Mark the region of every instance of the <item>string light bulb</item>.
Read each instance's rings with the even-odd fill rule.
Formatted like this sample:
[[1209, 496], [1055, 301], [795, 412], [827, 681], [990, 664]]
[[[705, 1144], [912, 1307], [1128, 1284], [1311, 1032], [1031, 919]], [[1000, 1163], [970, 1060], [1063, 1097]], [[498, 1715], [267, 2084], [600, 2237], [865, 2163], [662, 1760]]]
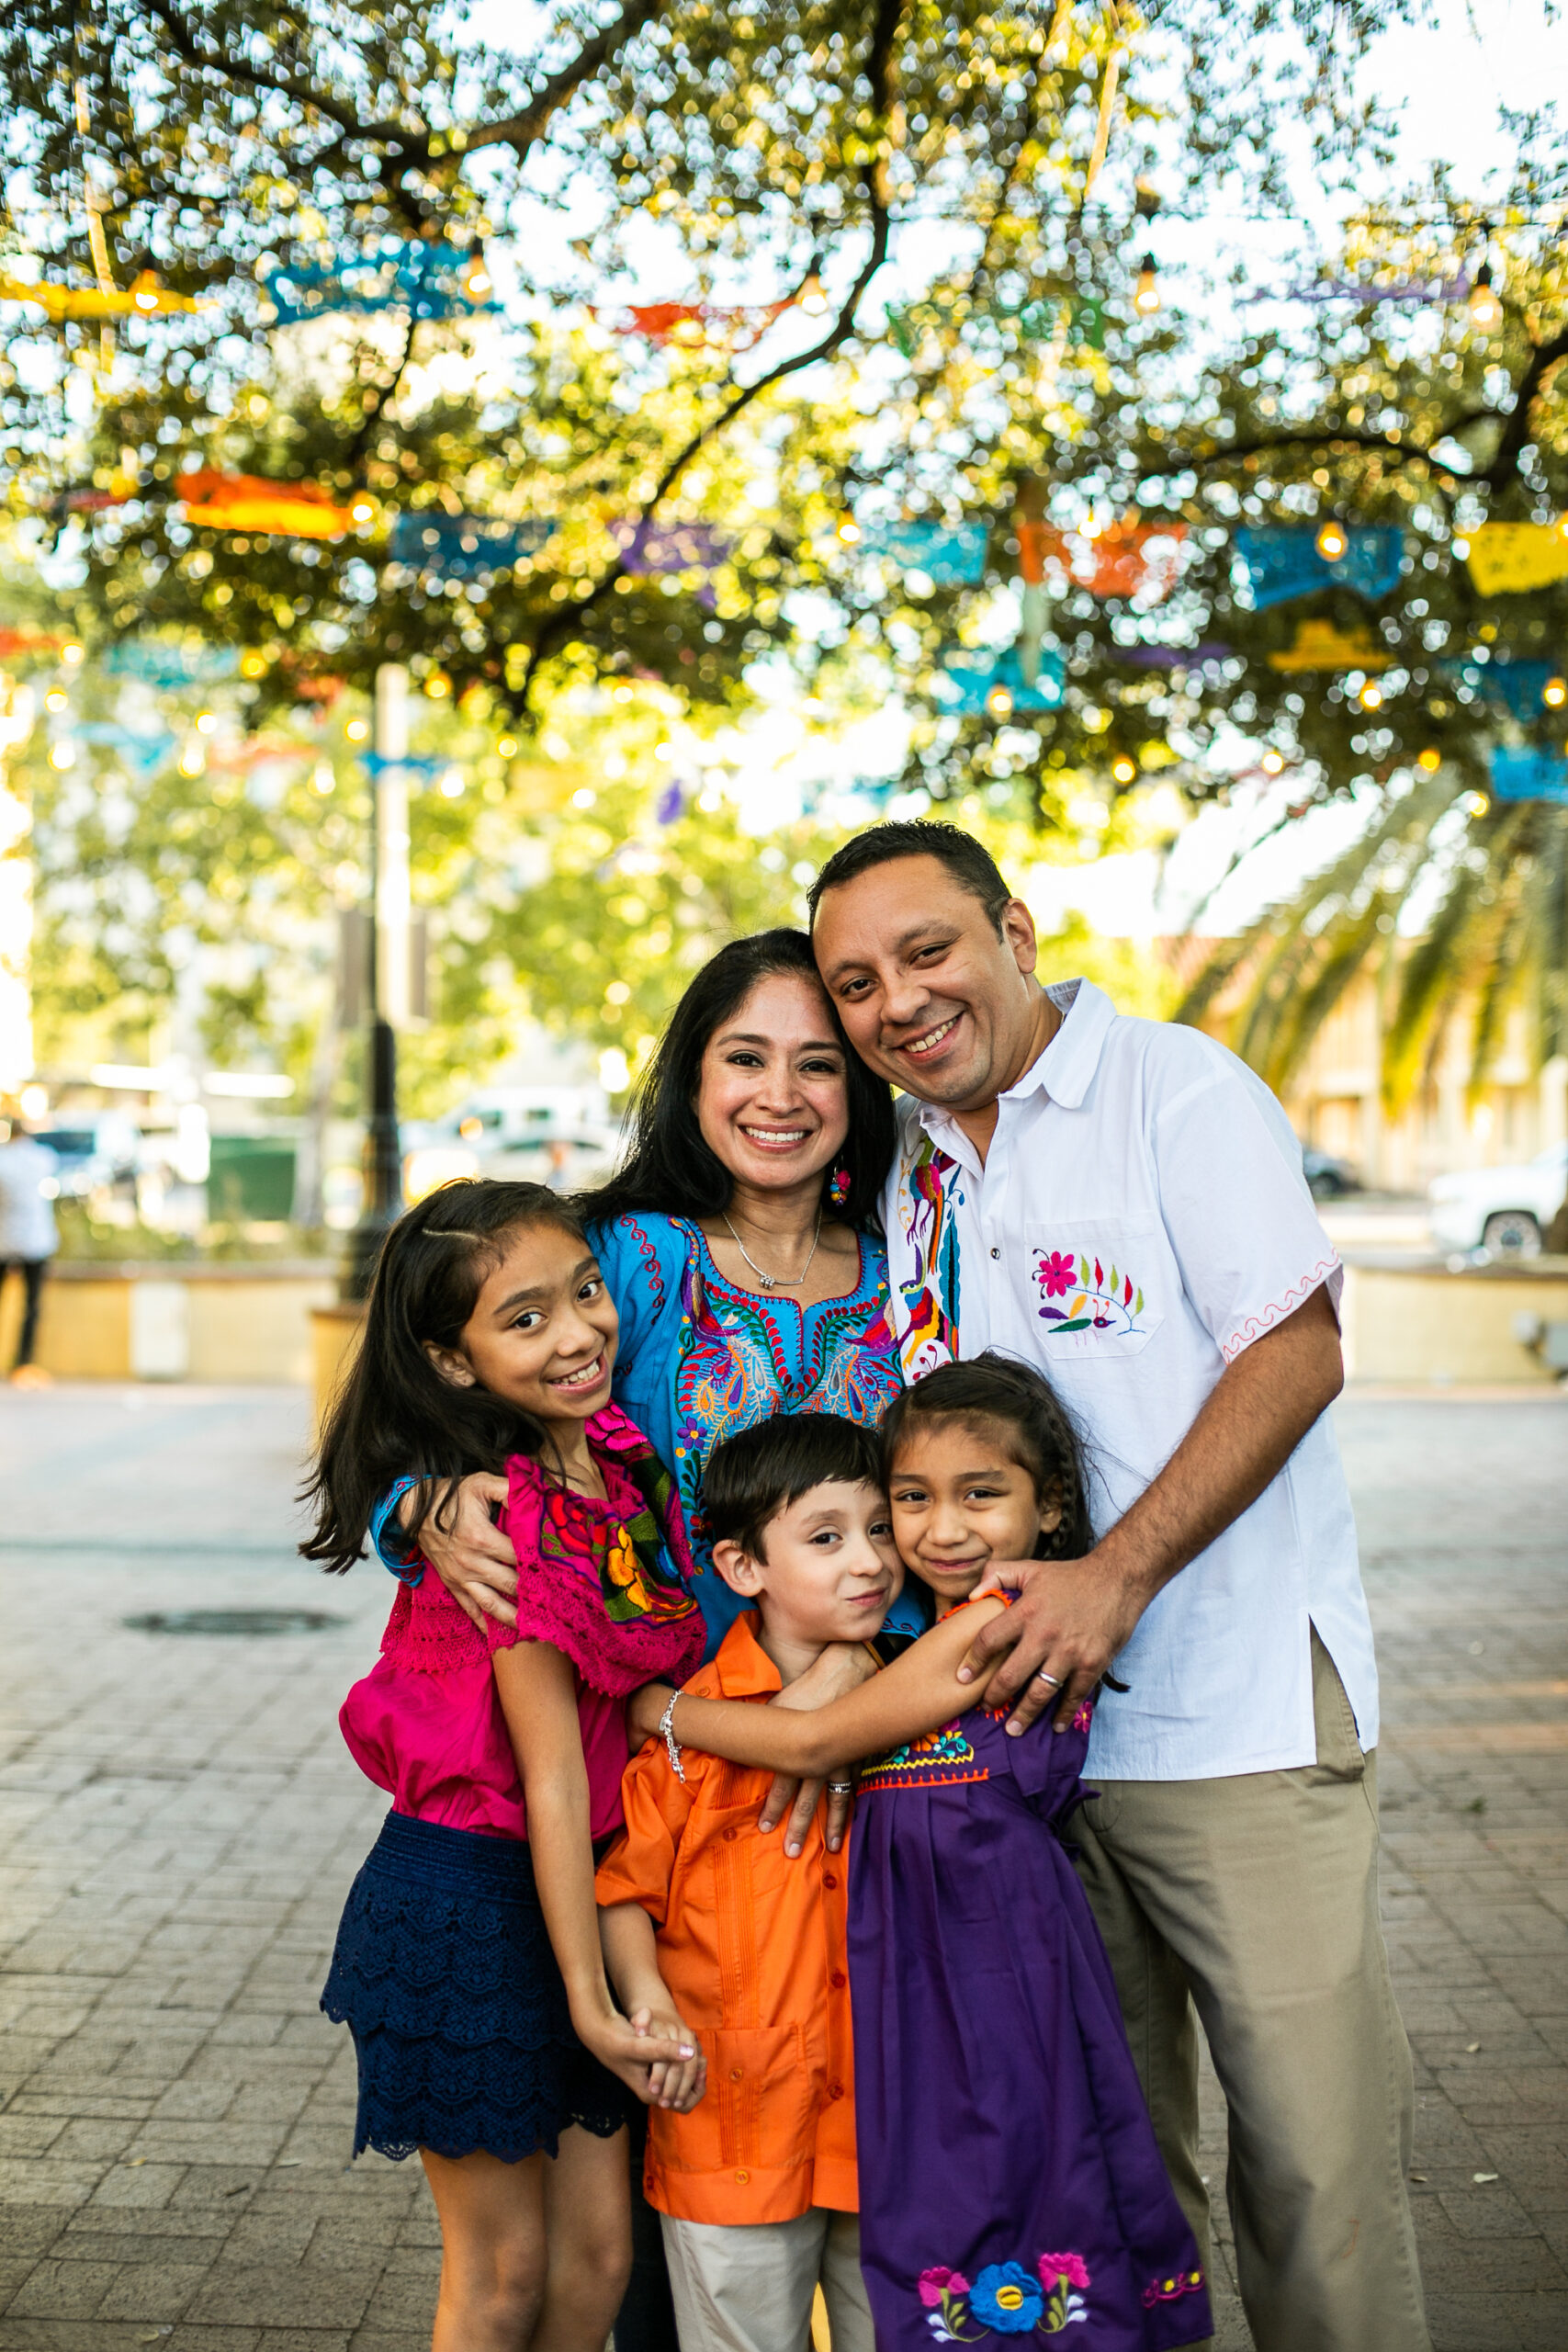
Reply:
[[1111, 773], [1114, 779], [1119, 785], [1127, 786], [1134, 781], [1137, 774], [1135, 763], [1130, 758], [1124, 755], [1116, 759], [1112, 764]]
[[1547, 680], [1542, 691], [1542, 705], [1551, 709], [1560, 709], [1568, 700], [1568, 681], [1560, 675], [1553, 675]]
[[1014, 706], [1012, 694], [1005, 685], [996, 685], [986, 696], [986, 711], [993, 719], [1004, 720], [1011, 716]]
[[1325, 561], [1333, 562], [1341, 559], [1347, 551], [1348, 543], [1347, 531], [1338, 521], [1331, 518], [1324, 523], [1316, 535], [1315, 545], [1317, 553]]
[[824, 315], [829, 308], [828, 300], [819, 273], [818, 258], [815, 254], [808, 262], [807, 274], [801, 285], [797, 298], [799, 306], [807, 315], [814, 317]]
[[461, 275], [460, 281], [463, 292], [468, 299], [476, 302], [483, 300], [492, 290], [492, 280], [485, 264], [481, 249], [476, 247]]
[[1158, 312], [1161, 307], [1161, 299], [1157, 283], [1157, 266], [1155, 255], [1150, 252], [1145, 252], [1136, 280], [1134, 300], [1134, 308], [1141, 317], [1150, 317]]
[[1427, 775], [1435, 774], [1441, 765], [1441, 753], [1436, 747], [1427, 747], [1417, 756], [1416, 765], [1421, 772]]
[[1478, 332], [1487, 335], [1496, 330], [1503, 319], [1503, 307], [1494, 288], [1492, 269], [1489, 262], [1483, 260], [1477, 271], [1467, 300], [1472, 323]]
[[1383, 699], [1381, 686], [1373, 680], [1368, 680], [1361, 688], [1358, 698], [1361, 708], [1371, 711], [1381, 708]]
[[862, 530], [852, 515], [847, 515], [838, 524], [836, 536], [841, 543], [852, 546], [859, 543], [863, 536]]

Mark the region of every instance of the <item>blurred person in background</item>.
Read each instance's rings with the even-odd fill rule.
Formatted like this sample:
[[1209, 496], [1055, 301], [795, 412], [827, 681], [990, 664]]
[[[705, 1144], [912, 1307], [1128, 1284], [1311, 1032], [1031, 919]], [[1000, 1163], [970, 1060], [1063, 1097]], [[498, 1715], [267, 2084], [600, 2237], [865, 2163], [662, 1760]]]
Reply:
[[13, 1270], [22, 1277], [24, 1295], [18, 1346], [10, 1376], [13, 1385], [21, 1387], [48, 1385], [50, 1375], [33, 1362], [44, 1278], [49, 1263], [60, 1246], [53, 1204], [57, 1179], [56, 1155], [35, 1138], [19, 1114], [3, 1123], [6, 1133], [0, 1146], [0, 1297], [4, 1295], [5, 1279]]

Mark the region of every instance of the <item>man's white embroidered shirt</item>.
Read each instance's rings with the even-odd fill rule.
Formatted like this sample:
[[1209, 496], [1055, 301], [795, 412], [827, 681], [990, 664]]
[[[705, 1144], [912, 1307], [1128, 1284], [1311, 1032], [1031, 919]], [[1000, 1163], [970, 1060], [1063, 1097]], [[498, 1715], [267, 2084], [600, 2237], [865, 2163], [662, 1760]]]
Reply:
[[[958, 1165], [944, 1185], [959, 1258], [955, 1352], [968, 1359], [988, 1347], [1038, 1364], [1055, 1383], [1088, 1442], [1093, 1518], [1100, 1534], [1127, 1510], [1176, 1451], [1227, 1364], [1325, 1283], [1337, 1305], [1343, 1276], [1302, 1175], [1300, 1147], [1275, 1096], [1224, 1047], [1193, 1029], [1121, 1016], [1094, 985], [1077, 980], [1049, 990], [1066, 1019], [1037, 1063], [1001, 1100], [986, 1165], [949, 1114], [906, 1096], [897, 1103], [902, 1147], [885, 1204], [897, 1279], [899, 1229], [908, 1230], [910, 1169], [926, 1138]], [[1225, 1776], [1311, 1764], [1315, 1758], [1308, 1626], [1314, 1625], [1339, 1670], [1365, 1749], [1378, 1740], [1377, 1679], [1351, 1510], [1333, 1428], [1324, 1415], [1261, 1497], [1156, 1596], [1115, 1667], [1127, 1694], [1101, 1693], [1090, 1742], [1088, 1777], [1167, 1780]]]

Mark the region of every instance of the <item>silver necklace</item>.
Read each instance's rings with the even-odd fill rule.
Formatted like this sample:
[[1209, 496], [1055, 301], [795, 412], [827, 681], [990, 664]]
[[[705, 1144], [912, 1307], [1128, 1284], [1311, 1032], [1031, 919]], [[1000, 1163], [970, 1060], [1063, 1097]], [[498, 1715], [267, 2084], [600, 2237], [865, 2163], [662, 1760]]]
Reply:
[[818, 1207], [812, 1244], [799, 1277], [788, 1278], [771, 1274], [760, 1267], [749, 1252], [727, 1214], [721, 1213], [723, 1222], [747, 1266], [767, 1290], [776, 1287], [798, 1287], [803, 1285], [816, 1254], [819, 1239], [823, 1211]]

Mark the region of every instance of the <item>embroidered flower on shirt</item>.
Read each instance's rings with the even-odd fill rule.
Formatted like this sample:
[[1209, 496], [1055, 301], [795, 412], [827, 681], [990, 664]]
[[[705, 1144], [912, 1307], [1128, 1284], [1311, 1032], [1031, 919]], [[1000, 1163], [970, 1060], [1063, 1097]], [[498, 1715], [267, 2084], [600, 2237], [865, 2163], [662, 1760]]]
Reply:
[[944, 2266], [934, 2266], [921, 2273], [917, 2286], [921, 2303], [933, 2308], [941, 2304], [945, 2295], [966, 2295], [969, 2290], [969, 2282], [960, 2272]]
[[[1114, 1264], [1107, 1271], [1100, 1260], [1072, 1251], [1037, 1249], [1034, 1252], [1034, 1280], [1044, 1302], [1037, 1311], [1051, 1339], [1082, 1331], [1105, 1331], [1119, 1337], [1141, 1333], [1145, 1328], [1138, 1319], [1144, 1309], [1144, 1293]], [[1057, 1297], [1066, 1301], [1062, 1306], [1049, 1303]]]
[[1077, 1261], [1069, 1252], [1058, 1251], [1037, 1253], [1037, 1279], [1046, 1297], [1055, 1297], [1065, 1295], [1075, 1283], [1077, 1273]]

